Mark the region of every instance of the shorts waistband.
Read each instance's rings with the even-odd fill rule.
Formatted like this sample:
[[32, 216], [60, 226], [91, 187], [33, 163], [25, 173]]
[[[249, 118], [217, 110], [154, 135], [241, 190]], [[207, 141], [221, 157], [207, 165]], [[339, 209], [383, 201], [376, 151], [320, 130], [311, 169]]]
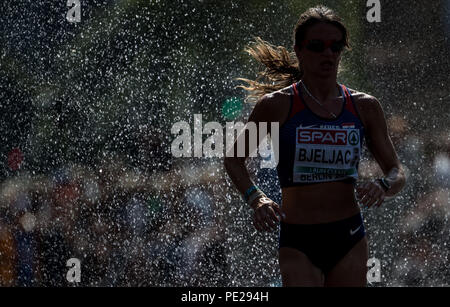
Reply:
[[307, 228], [323, 227], [327, 227], [327, 226], [331, 227], [348, 224], [361, 223], [362, 223], [363, 220], [362, 215], [360, 212], [356, 214], [347, 218], [335, 221], [325, 223], [311, 224], [289, 224], [282, 221], [280, 223], [281, 226], [290, 227], [295, 227], [308, 229]]

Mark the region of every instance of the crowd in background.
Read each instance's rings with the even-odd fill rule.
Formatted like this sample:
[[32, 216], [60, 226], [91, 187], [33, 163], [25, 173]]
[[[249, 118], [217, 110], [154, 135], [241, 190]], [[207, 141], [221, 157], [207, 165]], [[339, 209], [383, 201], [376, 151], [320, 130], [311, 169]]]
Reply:
[[[81, 263], [81, 282], [76, 285], [89, 286], [209, 286], [250, 285], [250, 280], [237, 281], [233, 280], [230, 238], [235, 235], [233, 231], [254, 232], [251, 222], [231, 229], [235, 212], [246, 206], [233, 187], [226, 184], [227, 179], [220, 163], [208, 166], [208, 160], [197, 168], [195, 159], [174, 165], [172, 170], [148, 176], [124, 164], [118, 155], [109, 154], [95, 168], [72, 164], [54, 170], [51, 174], [39, 175], [20, 169], [0, 184], [0, 286], [72, 286], [65, 277], [69, 268], [65, 265], [69, 258], [78, 258]], [[389, 274], [383, 275], [382, 285], [419, 286], [448, 285], [450, 230], [448, 219], [450, 214], [449, 192], [450, 180], [450, 136], [448, 130], [432, 137], [413, 130], [402, 117], [390, 117], [389, 122], [390, 135], [407, 172], [407, 184], [400, 200], [395, 202], [399, 215], [395, 225], [370, 226], [369, 231], [385, 227], [395, 227], [397, 235], [388, 247], [397, 251], [391, 259]], [[360, 166], [361, 180], [377, 177], [381, 174], [374, 161], [367, 159]], [[266, 182], [261, 183], [263, 190], [271, 187], [276, 179], [274, 171], [265, 174]], [[276, 273], [268, 273], [274, 281], [278, 278]], [[377, 242], [371, 242], [371, 248], [377, 248]], [[240, 242], [243, 246], [249, 242]]]
[[[152, 190], [156, 184], [125, 168], [118, 159], [106, 161], [96, 169], [90, 169], [77, 165], [71, 165], [57, 170], [49, 176], [32, 176], [23, 172], [2, 182], [1, 193], [0, 230], [0, 286], [65, 286], [70, 285], [65, 276], [69, 269], [65, 263], [71, 258], [78, 258], [81, 263], [81, 285], [98, 286], [142, 286], [199, 285], [205, 282], [226, 285], [226, 266], [223, 253], [223, 239], [220, 221], [215, 221], [218, 215], [214, 211], [215, 203], [207, 186], [184, 186], [180, 184], [171, 189], [168, 183], [160, 190]], [[153, 180], [161, 180], [161, 176], [154, 176]], [[173, 180], [169, 174], [167, 180]]]

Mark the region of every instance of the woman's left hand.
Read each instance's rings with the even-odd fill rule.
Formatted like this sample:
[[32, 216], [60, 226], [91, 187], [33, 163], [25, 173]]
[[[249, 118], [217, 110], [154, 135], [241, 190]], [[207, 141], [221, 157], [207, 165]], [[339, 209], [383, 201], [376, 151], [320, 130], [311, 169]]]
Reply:
[[376, 207], [379, 207], [383, 202], [386, 196], [384, 189], [380, 185], [377, 181], [371, 181], [373, 182], [368, 182], [356, 187], [356, 191], [358, 199], [363, 206], [363, 207], [368, 208], [375, 204]]

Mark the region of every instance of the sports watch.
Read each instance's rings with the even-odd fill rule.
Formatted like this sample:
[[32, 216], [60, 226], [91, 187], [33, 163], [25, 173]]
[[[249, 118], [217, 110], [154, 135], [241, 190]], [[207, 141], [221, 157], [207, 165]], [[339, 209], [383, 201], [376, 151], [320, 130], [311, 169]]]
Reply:
[[384, 190], [386, 192], [391, 188], [391, 184], [384, 178], [379, 178], [381, 179], [377, 179], [377, 180], [381, 186]]

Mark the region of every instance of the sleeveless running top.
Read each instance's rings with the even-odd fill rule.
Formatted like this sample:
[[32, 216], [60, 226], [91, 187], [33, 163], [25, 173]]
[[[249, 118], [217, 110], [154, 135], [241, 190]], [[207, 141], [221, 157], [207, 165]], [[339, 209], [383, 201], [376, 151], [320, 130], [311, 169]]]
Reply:
[[277, 170], [281, 188], [285, 187], [324, 182], [343, 180], [354, 184], [358, 176], [358, 167], [362, 150], [362, 145], [364, 138], [364, 128], [354, 103], [352, 95], [344, 85], [339, 85], [339, 89], [344, 101], [340, 114], [334, 120], [321, 117], [312, 112], [304, 102], [301, 91], [301, 86], [298, 81], [291, 86], [292, 96], [288, 120], [280, 127], [279, 136], [279, 159]]

